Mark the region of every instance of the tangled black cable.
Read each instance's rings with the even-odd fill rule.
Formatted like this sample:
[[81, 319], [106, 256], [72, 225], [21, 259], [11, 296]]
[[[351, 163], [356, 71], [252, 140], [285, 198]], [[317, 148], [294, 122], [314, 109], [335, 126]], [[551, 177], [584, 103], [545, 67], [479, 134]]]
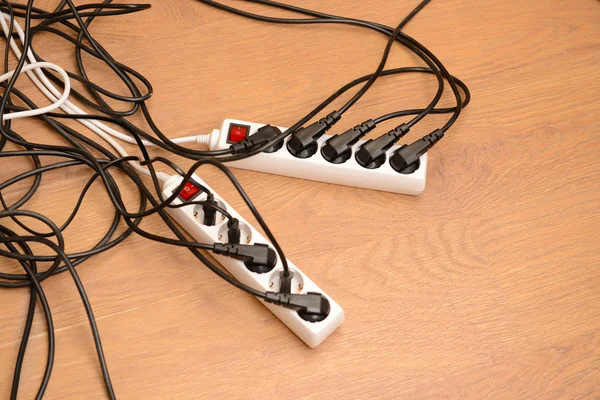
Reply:
[[[212, 207], [228, 219], [233, 219], [227, 210], [209, 201], [213, 195], [207, 188], [200, 185], [207, 199], [172, 204], [197, 169], [206, 165], [214, 166], [227, 177], [249, 208], [275, 249], [284, 271], [288, 271], [287, 260], [281, 247], [247, 194], [234, 176], [222, 163], [252, 156], [283, 140], [314, 117], [344, 93], [361, 84], [360, 88], [338, 112], [340, 116], [350, 109], [380, 77], [408, 73], [425, 73], [435, 76], [439, 88], [427, 107], [392, 112], [374, 119], [376, 123], [404, 116], [414, 116], [406, 125], [413, 126], [429, 114], [453, 114], [442, 130], [449, 129], [471, 97], [465, 84], [450, 74], [443, 65], [429, 50], [401, 30], [430, 0], [421, 2], [395, 29], [371, 22], [334, 16], [266, 0], [257, 0], [253, 2], [308, 15], [306, 19], [287, 19], [267, 17], [249, 13], [209, 0], [198, 0], [208, 5], [249, 18], [270, 22], [292, 24], [341, 23], [374, 29], [389, 38], [377, 71], [352, 81], [335, 92], [294, 124], [281, 136], [245, 153], [232, 154], [232, 150], [203, 151], [187, 148], [171, 141], [154, 122], [147, 103], [153, 94], [152, 85], [140, 72], [116, 60], [91, 34], [89, 28], [95, 19], [140, 12], [151, 7], [146, 4], [112, 4], [112, 0], [76, 6], [72, 0], [62, 0], [55, 10], [47, 11], [34, 6], [34, 0], [28, 0], [26, 5], [0, 0], [0, 11], [9, 23], [4, 61], [4, 73], [9, 71], [10, 40], [21, 39], [15, 28], [15, 18], [24, 18], [22, 51], [15, 72], [9, 80], [0, 84], [5, 89], [0, 104], [0, 115], [38, 109], [37, 105], [15, 86], [22, 70], [28, 62], [28, 49], [37, 61], [44, 61], [33, 48], [34, 39], [39, 32], [45, 32], [72, 44], [75, 48], [76, 72], [67, 72], [68, 77], [81, 83], [86, 93], [71, 89], [71, 96], [94, 110], [95, 114], [49, 112], [35, 116], [62, 140], [62, 146], [29, 141], [14, 129], [12, 120], [3, 120], [0, 126], [0, 161], [25, 158], [31, 160], [31, 168], [0, 183], [0, 257], [15, 261], [25, 273], [8, 273], [0, 271], [0, 289], [30, 288], [28, 311], [14, 371], [10, 399], [17, 398], [23, 363], [38, 299], [42, 307], [48, 334], [48, 349], [45, 371], [35, 399], [42, 399], [51, 376], [55, 352], [55, 337], [51, 309], [43, 289], [43, 282], [54, 275], [69, 272], [77, 288], [87, 315], [105, 385], [109, 398], [116, 398], [91, 304], [76, 268], [89, 259], [113, 248], [135, 233], [151, 240], [187, 248], [200, 261], [225, 281], [254, 296], [270, 301], [274, 298], [238, 281], [209, 260], [200, 250], [214, 250], [215, 244], [191, 242], [165, 212], [169, 208], [197, 205]], [[48, 171], [85, 166], [91, 174], [82, 188], [68, 217], [60, 225], [40, 213], [24, 209], [32, 198], [39, 194], [43, 175]], [[95, 182], [100, 182], [115, 210], [110, 226], [104, 235], [89, 249], [73, 253], [67, 252], [63, 234], [76, 217], [86, 196]], [[124, 129], [137, 143], [142, 156], [122, 156], [64, 123], [64, 119], [110, 122]], [[83, 52], [106, 64], [127, 89], [128, 95], [115, 93], [90, 80], [83, 61]], [[424, 61], [427, 67], [407, 67], [384, 70], [393, 43], [400, 43]], [[168, 159], [151, 156], [143, 141], [149, 142], [176, 155], [197, 161], [187, 172]], [[163, 198], [160, 183], [162, 174], [155, 170], [159, 164], [183, 178], [170, 197]], [[146, 231], [139, 226], [143, 219], [157, 213], [177, 239], [173, 239]], [[117, 184], [117, 175], [136, 188], [139, 198], [135, 211], [129, 209], [122, 195], [123, 184]], [[9, 205], [2, 193], [11, 186], [32, 178], [32, 183], [20, 198]], [[449, 84], [457, 100], [456, 107], [436, 108], [444, 89], [444, 81]], [[151, 129], [150, 134], [124, 118], [141, 112]], [[48, 71], [46, 77], [58, 87], [64, 89], [64, 81]], [[139, 168], [147, 168], [152, 184], [148, 185], [139, 175]], [[109, 98], [127, 107], [121, 110], [110, 105], [103, 97]], [[31, 227], [31, 219], [43, 223], [45, 232]], [[44, 246], [48, 254], [33, 250], [33, 243]], [[8, 218], [19, 228], [10, 228], [3, 223]], [[120, 233], [116, 233], [123, 223], [126, 228]], [[17, 150], [7, 150], [8, 142]], [[73, 34], [60, 30], [58, 26], [66, 29]]]
[[[280, 135], [249, 151], [236, 155], [219, 157], [221, 161], [226, 162], [239, 160], [259, 153], [281, 142], [315, 116], [347, 90], [360, 83], [366, 81], [365, 85], [345, 104], [338, 111], [340, 116], [359, 100], [380, 75], [386, 75], [410, 71], [397, 69], [388, 71], [383, 70], [393, 41], [397, 41], [411, 51], [425, 62], [429, 68], [422, 68], [411, 70], [411, 72], [421, 72], [434, 74], [438, 81], [438, 90], [429, 105], [425, 109], [404, 110], [390, 113], [375, 119], [379, 122], [403, 116], [417, 114], [412, 120], [405, 124], [409, 128], [414, 125], [430, 113], [452, 113], [451, 117], [441, 129], [445, 133], [458, 118], [463, 107], [470, 102], [470, 94], [466, 85], [456, 78], [452, 76], [438, 58], [427, 48], [401, 30], [414, 16], [428, 4], [431, 0], [424, 0], [400, 23], [396, 29], [377, 23], [327, 14], [269, 0], [248, 0], [251, 2], [303, 14], [313, 18], [298, 19], [270, 17], [249, 12], [211, 0], [196, 0], [202, 3], [224, 11], [258, 21], [280, 24], [344, 24], [362, 27], [377, 31], [390, 38], [376, 72], [365, 79], [358, 79], [340, 89]], [[443, 94], [443, 79], [447, 80], [456, 100], [456, 106], [452, 108], [434, 109]], [[463, 90], [465, 98], [462, 100], [459, 88]]]

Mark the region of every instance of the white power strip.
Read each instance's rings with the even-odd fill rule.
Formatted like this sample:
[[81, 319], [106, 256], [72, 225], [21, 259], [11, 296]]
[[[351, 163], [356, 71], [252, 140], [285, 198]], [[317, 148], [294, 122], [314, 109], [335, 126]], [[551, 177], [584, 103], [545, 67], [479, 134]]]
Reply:
[[[311, 348], [315, 348], [333, 332], [344, 320], [344, 313], [342, 308], [329, 296], [325, 293], [307, 276], [288, 259], [289, 269], [295, 273], [292, 283], [292, 293], [300, 293], [317, 292], [326, 297], [330, 305], [329, 315], [321, 322], [309, 322], [301, 318], [295, 310], [264, 302], [262, 303], [295, 333], [302, 340]], [[217, 212], [217, 220], [214, 226], [203, 225], [203, 211], [202, 206], [191, 205], [179, 208], [167, 208], [168, 213], [197, 241], [203, 243], [227, 242], [227, 223], [221, 214]], [[279, 288], [279, 275], [283, 268], [280, 259], [277, 264], [271, 271], [264, 273], [255, 273], [246, 268], [244, 263], [233, 258], [217, 254], [212, 254], [234, 277], [244, 284], [262, 292], [270, 291], [277, 292]], [[204, 181], [194, 174], [192, 178], [197, 184], [203, 185], [214, 194], [214, 198], [220, 206], [225, 208], [232, 216], [240, 221], [241, 237], [240, 244], [254, 244], [261, 243], [270, 245], [269, 241], [265, 238], [207, 185]], [[165, 184], [163, 190], [164, 199], [171, 196], [176, 188], [181, 184], [182, 180], [181, 176], [173, 176]], [[202, 193], [193, 200], [201, 200], [206, 199], [206, 195]], [[177, 197], [172, 204], [182, 204], [181, 200]], [[185, 190], [191, 190], [188, 184]]]
[[[400, 146], [392, 146], [386, 153], [386, 162], [377, 169], [367, 169], [358, 164], [354, 157], [355, 151], [366, 141], [360, 140], [352, 147], [353, 153], [352, 157], [342, 164], [334, 164], [329, 162], [322, 157], [320, 149], [322, 144], [332, 136], [324, 134], [318, 141], [319, 147], [316, 153], [311, 157], [303, 159], [291, 155], [285, 145], [273, 153], [261, 153], [248, 158], [227, 164], [239, 168], [310, 180], [383, 191], [413, 195], [418, 195], [424, 191], [426, 182], [427, 160], [427, 153], [421, 157], [419, 167], [412, 174], [403, 174], [396, 171], [389, 165], [389, 157]], [[210, 150], [216, 150], [229, 148], [231, 144], [254, 133], [266, 124], [261, 124], [226, 118], [220, 130], [215, 129], [210, 136], [209, 144]], [[283, 133], [287, 128], [278, 127]]]

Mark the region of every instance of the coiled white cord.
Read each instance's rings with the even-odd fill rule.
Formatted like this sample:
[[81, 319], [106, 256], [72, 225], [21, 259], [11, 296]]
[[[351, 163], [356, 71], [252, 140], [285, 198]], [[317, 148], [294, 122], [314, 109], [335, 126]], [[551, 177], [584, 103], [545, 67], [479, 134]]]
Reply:
[[[3, 120], [7, 120], [30, 117], [44, 114], [58, 109], [68, 98], [70, 94], [70, 90], [71, 86], [69, 77], [66, 72], [60, 67], [52, 63], [46, 62], [36, 62], [34, 63], [25, 65], [21, 70], [20, 73], [27, 72], [33, 69], [37, 69], [44, 68], [51, 69], [59, 73], [65, 84], [64, 90], [61, 96], [57, 99], [55, 99], [53, 104], [40, 108], [4, 114], [2, 117]], [[14, 70], [6, 73], [0, 76], [0, 81], [7, 81], [11, 79], [15, 72]]]

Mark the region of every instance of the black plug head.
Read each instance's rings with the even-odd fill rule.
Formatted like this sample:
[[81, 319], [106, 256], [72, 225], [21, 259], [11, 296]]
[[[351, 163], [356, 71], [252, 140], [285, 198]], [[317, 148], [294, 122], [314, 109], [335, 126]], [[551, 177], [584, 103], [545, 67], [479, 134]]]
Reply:
[[[233, 144], [230, 146], [233, 154], [248, 152], [257, 147], [261, 146], [270, 141], [276, 138], [282, 134], [281, 130], [278, 128], [270, 125], [266, 125], [258, 129], [254, 134], [253, 134], [241, 141]], [[280, 149], [283, 145], [283, 140], [282, 140], [263, 151], [266, 153], [271, 153]]]
[[233, 244], [239, 244], [240, 242], [241, 233], [239, 221], [237, 218], [232, 218], [227, 221], [228, 234], [228, 243]]
[[407, 133], [410, 128], [405, 123], [396, 128], [373, 140], [369, 140], [362, 145], [356, 153], [355, 157], [358, 164], [364, 167], [364, 168], [373, 169], [379, 168], [386, 160], [386, 152], [396, 141]]
[[288, 141], [286, 146], [289, 152], [294, 156], [300, 158], [309, 158], [317, 152], [318, 146], [317, 140], [341, 118], [340, 114], [336, 112], [332, 112], [327, 116], [312, 124], [306, 127], [299, 128], [296, 132], [294, 132]]
[[436, 143], [444, 136], [444, 132], [438, 129], [409, 145], [404, 145], [393, 153], [390, 159], [390, 166], [398, 172], [405, 174], [409, 174], [417, 170], [420, 165], [420, 157], [424, 154]]
[[340, 164], [350, 159], [352, 152], [351, 148], [361, 138], [367, 133], [376, 127], [375, 123], [371, 119], [339, 135], [335, 135], [326, 141], [321, 148], [321, 153], [324, 159], [335, 164]]
[[205, 202], [202, 206], [204, 215], [203, 220], [203, 224], [207, 226], [214, 226], [216, 223], [216, 219], [217, 209], [212, 205], [218, 206], [218, 202], [211, 196], [205, 200]]
[[290, 154], [298, 158], [308, 158], [316, 153], [318, 146], [317, 139], [325, 132], [324, 125], [317, 122], [305, 128], [300, 128], [288, 141], [286, 146]]
[[291, 293], [291, 289], [292, 281], [294, 276], [294, 272], [287, 270], [289, 271], [282, 270], [279, 275], [279, 281], [280, 283], [279, 292], [284, 293]]
[[386, 158], [385, 150], [381, 145], [381, 139], [385, 137], [385, 135], [381, 137], [374, 140], [369, 140], [360, 147], [356, 153], [355, 158], [358, 164], [365, 168], [370, 169], [374, 169], [378, 168], [385, 162]]
[[265, 273], [271, 271], [277, 263], [277, 253], [266, 244], [255, 244], [251, 245], [243, 244], [229, 244], [215, 243], [213, 251], [218, 254], [234, 258], [242, 261], [249, 270], [256, 273]]
[[327, 298], [319, 293], [309, 292], [306, 299], [305, 303], [305, 307], [297, 311], [299, 316], [303, 319], [311, 323], [323, 321], [329, 315], [330, 311], [330, 304]]
[[[269, 125], [265, 125], [258, 130], [255, 135], [260, 133], [262, 140], [270, 141], [283, 134], [280, 129], [276, 127]], [[263, 151], [265, 153], [272, 153], [277, 151], [283, 147], [283, 140], [280, 140], [279, 142], [270, 147]]]
[[340, 146], [341, 139], [340, 135], [336, 135], [324, 143], [321, 149], [321, 154], [324, 159], [329, 162], [335, 164], [341, 164], [345, 162], [350, 158], [352, 154], [351, 147], [346, 145]]
[[306, 321], [313, 323], [323, 321], [330, 314], [330, 304], [327, 298], [320, 293], [310, 292], [303, 294], [288, 294], [284, 293], [266, 292], [265, 301], [296, 310], [299, 316]]
[[402, 174], [409, 175], [416, 171], [420, 166], [420, 161], [419, 157], [415, 157], [414, 153], [407, 151], [410, 150], [407, 145], [404, 145], [397, 150], [396, 150], [390, 158], [390, 166], [396, 171]]

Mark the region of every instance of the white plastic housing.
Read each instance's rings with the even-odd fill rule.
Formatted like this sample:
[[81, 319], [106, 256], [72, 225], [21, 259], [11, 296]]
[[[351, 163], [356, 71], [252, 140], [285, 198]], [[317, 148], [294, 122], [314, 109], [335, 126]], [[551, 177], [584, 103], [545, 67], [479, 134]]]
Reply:
[[[323, 294], [330, 302], [330, 313], [324, 321], [311, 323], [306, 321], [299, 317], [298, 313], [294, 310], [261, 301], [275, 315], [292, 331], [311, 348], [315, 348], [325, 340], [344, 320], [344, 313], [342, 308], [297, 267], [288, 259], [288, 266], [298, 276], [293, 280], [292, 293], [298, 293], [317, 292]], [[220, 242], [219, 237], [224, 240], [222, 227], [227, 221], [218, 212], [216, 226], [207, 226], [202, 224], [203, 219], [194, 216], [196, 206], [191, 205], [180, 208], [167, 208], [168, 213], [197, 241], [203, 243], [211, 243]], [[222, 255], [212, 254], [219, 263], [241, 282], [253, 288], [264, 292], [269, 291], [277, 291], [279, 287], [274, 287], [280, 281], [274, 276], [282, 270], [281, 259], [272, 271], [262, 274], [254, 273], [248, 270], [243, 262]], [[240, 221], [243, 228], [240, 243], [245, 244], [262, 243], [271, 245], [269, 241], [246, 220], [242, 217], [221, 197], [216, 193], [198, 176], [194, 175], [193, 180], [207, 187], [214, 195], [219, 204], [225, 207], [229, 213]], [[182, 180], [181, 176], [174, 176], [165, 183], [163, 190], [164, 199], [171, 196], [174, 190], [181, 184]], [[172, 204], [182, 204], [181, 200], [177, 197]], [[193, 200], [200, 200], [205, 195], [201, 195]], [[246, 229], [250, 230], [250, 235]]]
[[[320, 151], [322, 143], [329, 139], [331, 135], [324, 135], [318, 140], [319, 146], [318, 151], [312, 157], [304, 159], [298, 158], [290, 154], [285, 145], [289, 137], [285, 139], [284, 146], [274, 153], [261, 153], [248, 158], [227, 164], [239, 168], [310, 180], [363, 188], [412, 195], [418, 195], [424, 191], [426, 182], [427, 160], [427, 153], [421, 157], [419, 168], [411, 174], [403, 174], [396, 171], [389, 165], [389, 157], [400, 146], [392, 146], [386, 153], [386, 162], [377, 169], [367, 169], [358, 164], [354, 157], [355, 151], [366, 141], [360, 140], [354, 145], [352, 158], [341, 164], [333, 164], [323, 158]], [[211, 150], [216, 150], [229, 148], [228, 136], [231, 123], [250, 127], [249, 135], [254, 133], [265, 124], [254, 123], [240, 120], [226, 119], [220, 130], [213, 130], [209, 145]], [[287, 128], [278, 127], [283, 133]]]

